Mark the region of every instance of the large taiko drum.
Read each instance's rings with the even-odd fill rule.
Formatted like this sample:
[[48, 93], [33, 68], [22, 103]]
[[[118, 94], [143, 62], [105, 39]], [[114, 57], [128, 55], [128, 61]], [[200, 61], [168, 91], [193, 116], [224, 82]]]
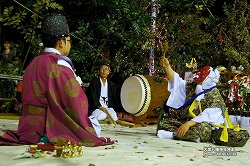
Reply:
[[169, 93], [167, 89], [167, 80], [163, 78], [155, 76], [134, 75], [126, 79], [123, 84], [121, 89], [121, 93], [120, 96], [122, 105], [126, 112], [127, 112], [137, 117], [144, 115], [144, 117], [149, 119], [152, 118], [157, 118], [158, 116], [157, 108], [162, 108], [165, 101], [169, 96]]

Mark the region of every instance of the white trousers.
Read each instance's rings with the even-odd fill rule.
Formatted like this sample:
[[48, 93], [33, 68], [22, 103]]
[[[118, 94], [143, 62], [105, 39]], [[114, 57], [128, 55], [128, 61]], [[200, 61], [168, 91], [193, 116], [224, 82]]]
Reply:
[[[96, 109], [91, 115], [97, 118], [97, 120], [103, 120], [107, 119], [107, 114], [99, 109]], [[118, 120], [117, 114], [114, 110], [113, 108], [107, 108], [108, 111], [112, 118], [116, 121]]]
[[101, 133], [101, 126], [98, 121], [97, 118], [92, 115], [90, 116], [89, 117], [89, 118], [92, 124], [94, 129], [95, 129], [97, 136], [100, 137]]

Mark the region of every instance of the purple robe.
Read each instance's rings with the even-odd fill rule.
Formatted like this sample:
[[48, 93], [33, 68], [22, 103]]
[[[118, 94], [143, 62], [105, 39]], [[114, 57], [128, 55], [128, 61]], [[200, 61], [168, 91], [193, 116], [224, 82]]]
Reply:
[[40, 138], [46, 134], [50, 142], [59, 145], [70, 140], [72, 142], [85, 146], [98, 146], [114, 143], [110, 140], [102, 137], [98, 138], [90, 120], [88, 117], [88, 101], [86, 96], [79, 83], [78, 83], [72, 70], [65, 66], [56, 64], [61, 55], [50, 53], [45, 53], [35, 58], [27, 68], [23, 80], [23, 90], [22, 97], [23, 111], [19, 123], [17, 132], [15, 133], [11, 131], [0, 131], [0, 145], [36, 144], [39, 142]]

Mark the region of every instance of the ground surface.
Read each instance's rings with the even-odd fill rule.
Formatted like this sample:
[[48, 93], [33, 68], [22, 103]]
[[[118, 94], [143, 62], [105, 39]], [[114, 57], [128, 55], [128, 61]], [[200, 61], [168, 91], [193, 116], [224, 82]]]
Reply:
[[[148, 166], [178, 166], [176, 165], [192, 166], [196, 165], [203, 166], [209, 165], [218, 166], [246, 166], [250, 165], [250, 144], [249, 140], [244, 147], [239, 147], [232, 150], [236, 156], [203, 156], [204, 150], [209, 147], [220, 148], [212, 144], [204, 143], [198, 143], [161, 139], [157, 138], [155, 135], [156, 126], [151, 126], [135, 128], [107, 125], [103, 124], [103, 130], [102, 135], [119, 141], [118, 143], [113, 145], [92, 148], [88, 147], [83, 147], [83, 157], [68, 158], [68, 159], [52, 157], [36, 158], [14, 159], [12, 158], [24, 153], [28, 146], [0, 146], [0, 166], [74, 166]], [[0, 120], [0, 126], [1, 130], [6, 129], [16, 129], [18, 121], [16, 120]], [[224, 146], [224, 150], [227, 150]]]

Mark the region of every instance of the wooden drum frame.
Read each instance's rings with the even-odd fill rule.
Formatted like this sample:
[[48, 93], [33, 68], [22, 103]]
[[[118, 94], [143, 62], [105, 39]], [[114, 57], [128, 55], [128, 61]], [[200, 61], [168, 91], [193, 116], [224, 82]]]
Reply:
[[145, 125], [157, 123], [157, 121], [159, 114], [157, 110], [158, 109], [162, 109], [164, 103], [169, 96], [169, 91], [167, 90], [168, 82], [167, 80], [161, 77], [153, 76], [135, 75], [126, 79], [123, 84], [121, 89], [121, 93], [120, 96], [122, 105], [126, 112], [130, 113], [133, 117], [135, 121], [133, 122], [136, 124], [141, 124]]

